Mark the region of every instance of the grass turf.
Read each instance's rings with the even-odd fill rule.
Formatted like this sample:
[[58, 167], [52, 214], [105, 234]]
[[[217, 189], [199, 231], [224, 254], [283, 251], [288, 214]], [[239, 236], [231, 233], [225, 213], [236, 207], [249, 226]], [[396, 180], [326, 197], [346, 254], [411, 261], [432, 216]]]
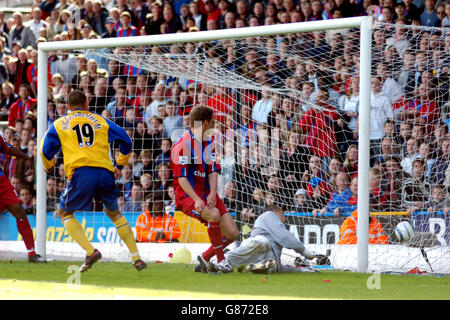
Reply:
[[356, 299], [360, 300], [393, 299], [404, 300], [427, 299], [446, 300], [450, 299], [450, 276], [442, 276], [394, 275], [382, 274], [380, 278], [380, 289], [368, 289], [367, 280], [372, 275], [351, 272], [323, 271], [319, 273], [299, 273], [262, 275], [245, 273], [217, 274], [193, 273], [193, 265], [161, 263], [150, 263], [145, 271], [138, 272], [128, 263], [99, 262], [79, 277], [79, 286], [76, 285], [76, 272], [66, 272], [73, 266], [80, 266], [81, 262], [52, 261], [45, 264], [30, 264], [25, 261], [0, 261], [0, 299], [204, 299], [235, 299], [259, 299], [281, 300], [296, 299]]

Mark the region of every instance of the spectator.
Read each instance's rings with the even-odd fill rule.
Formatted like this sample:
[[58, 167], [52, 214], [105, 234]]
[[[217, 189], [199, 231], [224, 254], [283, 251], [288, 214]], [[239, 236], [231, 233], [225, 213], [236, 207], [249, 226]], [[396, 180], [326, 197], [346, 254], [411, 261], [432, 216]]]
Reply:
[[25, 116], [31, 111], [34, 104], [38, 101], [30, 97], [30, 93], [31, 93], [29, 85], [25, 84], [21, 84], [19, 88], [19, 98], [11, 106], [8, 119], [8, 125], [14, 127], [17, 119], [24, 120]]
[[440, 185], [434, 185], [432, 188], [432, 193], [431, 197], [427, 203], [425, 205], [426, 210], [427, 208], [428, 213], [432, 214], [438, 212], [443, 212], [447, 217], [450, 207], [450, 198], [444, 186]]
[[404, 181], [409, 177], [406, 173], [401, 170], [400, 161], [397, 156], [393, 156], [386, 159], [384, 166], [385, 170], [385, 176], [382, 183], [385, 192], [387, 197], [387, 206], [392, 210], [402, 210], [402, 189]]
[[198, 3], [195, 1], [193, 1], [189, 3], [189, 10], [191, 15], [195, 21], [195, 26], [199, 29], [197, 30], [205, 31], [207, 26], [207, 16], [203, 13], [199, 11]]
[[350, 81], [350, 86], [346, 94], [340, 98], [341, 112], [343, 113], [342, 117], [343, 125], [343, 135], [347, 145], [355, 143], [356, 135], [356, 131], [357, 120], [359, 112], [359, 77], [352, 77]]
[[243, 208], [243, 203], [237, 200], [237, 195], [235, 183], [231, 181], [225, 184], [225, 191], [224, 195], [223, 202], [225, 206], [230, 212], [235, 213], [236, 220], [239, 221], [241, 220], [241, 215]]
[[[441, 23], [441, 27], [446, 28], [450, 27], [450, 2], [448, 2], [445, 4], [444, 15], [445, 15], [442, 19]], [[442, 18], [442, 15], [441, 16]]]
[[142, 189], [144, 202], [148, 202], [145, 200], [153, 197], [154, 190], [153, 189], [153, 183], [152, 174], [148, 173], [143, 173], [140, 177], [140, 184], [142, 185]]
[[216, 121], [220, 122], [225, 123], [226, 118], [227, 114], [234, 111], [236, 103], [233, 93], [226, 88], [217, 85], [215, 94], [209, 99], [207, 105], [213, 109], [214, 111]]
[[[358, 212], [359, 211], [355, 210], [350, 217], [346, 218], [340, 228], [340, 235], [337, 244], [357, 244], [357, 228]], [[385, 232], [383, 227], [379, 220], [374, 217], [369, 217], [369, 244], [388, 244], [389, 238]]]
[[143, 200], [143, 189], [141, 184], [139, 183], [134, 183], [132, 187], [131, 194], [131, 199], [127, 201], [125, 201], [124, 208], [125, 212], [138, 212], [142, 211], [141, 204]]
[[162, 164], [158, 165], [156, 169], [157, 175], [155, 183], [155, 190], [157, 190], [163, 192], [163, 199], [166, 200], [168, 196], [167, 194], [168, 188], [169, 185], [172, 179], [172, 173], [169, 164], [165, 163], [160, 163]]
[[165, 29], [165, 33], [175, 33], [181, 30], [183, 26], [181, 21], [179, 17], [175, 12], [173, 6], [170, 2], [166, 2], [163, 7], [163, 14]]
[[403, 204], [407, 209], [411, 209], [416, 210], [419, 208], [424, 208], [428, 200], [431, 199], [431, 186], [425, 176], [427, 166], [425, 161], [421, 159], [416, 159], [413, 163], [413, 173], [411, 178], [405, 180], [402, 189], [402, 200]]
[[336, 182], [337, 190], [333, 193], [328, 201], [327, 205], [319, 211], [318, 209], [313, 210], [313, 215], [315, 216], [318, 214], [322, 215], [326, 213], [337, 215], [348, 212], [352, 212], [356, 209], [356, 205], [354, 204], [350, 206], [348, 202], [350, 198], [353, 194], [349, 187], [350, 185], [350, 179], [347, 173], [342, 172], [337, 175]]
[[425, 0], [425, 8], [421, 15], [420, 16], [420, 21], [422, 26], [436, 27], [440, 27], [441, 22], [436, 12], [435, 7], [436, 1], [434, 0]]
[[301, 90], [304, 97], [301, 102], [301, 107], [302, 111], [306, 112], [310, 110], [312, 108], [314, 101], [313, 97], [315, 96], [313, 94], [315, 90], [314, 82], [304, 81], [302, 85], [302, 90]]
[[307, 195], [307, 191], [304, 189], [298, 189], [295, 194], [294, 196], [294, 200], [291, 208], [290, 209], [291, 212], [298, 212], [302, 213], [311, 212], [313, 211], [315, 207], [311, 202], [311, 198]]
[[393, 36], [386, 39], [386, 44], [389, 48], [389, 46], [394, 46], [398, 53], [400, 57], [403, 57], [405, 52], [410, 46], [411, 45], [408, 39], [407, 38], [407, 29], [401, 26], [403, 26], [407, 24], [407, 23], [406, 19], [399, 18], [396, 21], [395, 31]]
[[402, 1], [405, 5], [405, 10], [406, 10], [405, 14], [405, 18], [411, 21], [414, 20], [420, 20], [421, 11], [413, 2], [415, 1], [411, 0], [402, 0]]
[[417, 141], [416, 139], [412, 137], [407, 141], [406, 148], [406, 153], [404, 158], [402, 159], [401, 164], [403, 171], [412, 176], [413, 172], [412, 167], [413, 162], [414, 164], [415, 159], [421, 158], [420, 153], [419, 155]]
[[129, 106], [130, 108], [130, 106], [126, 101], [126, 88], [125, 86], [121, 86], [117, 88], [115, 96], [115, 100], [114, 100], [108, 104], [106, 108], [111, 114], [114, 122], [121, 126], [124, 126], [125, 122], [126, 111]]
[[105, 33], [107, 31], [106, 30], [105, 26], [106, 22], [107, 17], [108, 19], [109, 13], [107, 9], [103, 7], [102, 1], [98, 0], [94, 0], [92, 3], [92, 16], [90, 16], [87, 20], [88, 23], [92, 26], [93, 30], [97, 35], [101, 35]]
[[28, 25], [31, 29], [35, 35], [35, 39], [38, 39], [41, 28], [47, 28], [47, 24], [46, 22], [42, 20], [42, 12], [40, 8], [39, 7], [35, 7], [31, 12], [32, 18], [33, 19], [28, 22]]
[[429, 179], [431, 174], [431, 170], [436, 160], [434, 157], [429, 143], [424, 141], [419, 146], [419, 152], [418, 150], [421, 159], [423, 159], [426, 163], [427, 164], [427, 168], [425, 176], [428, 180]]
[[[376, 161], [380, 164], [384, 164], [386, 160], [387, 159], [393, 156], [398, 154], [398, 150], [397, 145], [393, 139], [391, 137], [385, 136], [382, 141], [381, 144], [381, 152], [379, 156], [377, 157]], [[403, 159], [402, 162], [403, 164]]]
[[20, 97], [15, 93], [14, 92], [14, 86], [8, 81], [2, 83], [2, 97], [0, 105], [0, 112], [5, 112], [9, 113], [11, 107], [14, 103]]
[[12, 49], [14, 42], [18, 42], [21, 48], [25, 48], [29, 46], [36, 48], [36, 39], [35, 35], [33, 31], [30, 27], [23, 25], [23, 15], [19, 12], [13, 13], [14, 25], [9, 32], [9, 48]]
[[151, 149], [153, 152], [153, 156], [156, 160], [156, 158], [161, 152], [161, 144], [163, 137], [163, 119], [159, 117], [152, 117], [150, 120], [151, 127], [146, 131], [150, 134], [151, 138]]
[[371, 164], [373, 165], [374, 160], [380, 153], [380, 149], [381, 142], [385, 134], [384, 131], [384, 126], [385, 122], [389, 119], [393, 119], [394, 117], [392, 106], [389, 99], [382, 93], [381, 89], [381, 85], [382, 81], [380, 77], [373, 77], [371, 81], [371, 86], [372, 90], [371, 95], [371, 112], [370, 133], [371, 155]]
[[22, 206], [27, 214], [35, 214], [36, 210], [35, 204], [33, 202], [33, 197], [31, 189], [27, 186], [25, 186], [20, 189], [19, 198], [22, 202]]
[[405, 111], [405, 117], [410, 120], [419, 123], [423, 125], [430, 125], [439, 118], [439, 110], [438, 106], [435, 101], [435, 97], [434, 90], [429, 88], [427, 83], [420, 83], [418, 90], [418, 98], [411, 101], [407, 107]]
[[[381, 92], [389, 99], [390, 104], [398, 102], [404, 95], [403, 90], [392, 76], [387, 67], [387, 62], [380, 62], [377, 66], [377, 76], [381, 82], [382, 86]], [[385, 49], [388, 50], [389, 46]]]
[[[404, 89], [405, 97], [409, 98], [413, 96], [415, 88], [415, 64], [416, 56], [414, 51], [410, 50], [406, 50], [403, 56], [403, 66], [398, 79], [397, 82], [400, 87]], [[398, 112], [403, 110], [395, 110], [396, 116], [400, 121], [405, 119], [398, 117]]]
[[442, 141], [438, 155], [434, 164], [431, 170], [430, 181], [434, 184], [443, 184], [445, 179], [447, 169], [448, 169], [450, 161], [450, 137], [446, 136]]
[[148, 127], [152, 128], [151, 127], [150, 122], [151, 117], [156, 116], [158, 116], [158, 106], [166, 104], [168, 99], [166, 97], [166, 89], [165, 84], [161, 83], [158, 83], [155, 88], [152, 95], [153, 100], [150, 105], [149, 104], [146, 108], [145, 116], [145, 120], [147, 123]]
[[46, 190], [47, 194], [46, 211], [49, 212], [53, 212], [56, 210], [57, 204], [59, 201], [59, 194], [57, 193], [56, 184], [56, 178], [50, 176], [50, 177], [47, 178]]
[[[119, 187], [119, 188], [123, 193], [123, 197], [125, 202], [130, 200], [133, 198], [131, 197], [133, 181], [132, 180], [133, 176], [132, 175], [132, 168], [130, 164], [127, 164], [123, 167], [122, 172], [122, 176], [117, 179], [116, 178], [116, 183]], [[117, 150], [116, 153], [118, 152]]]
[[289, 132], [288, 139], [287, 147], [283, 152], [280, 161], [280, 167], [281, 173], [283, 180], [289, 183], [289, 188], [290, 190], [294, 189], [295, 184], [301, 181], [301, 177], [307, 168], [309, 161], [310, 152], [308, 148], [301, 144], [300, 136], [297, 132], [291, 131], [293, 132]]
[[176, 221], [172, 216], [165, 213], [164, 210], [164, 203], [162, 197], [158, 196], [153, 199], [145, 199], [148, 208], [138, 218], [136, 222], [136, 236], [138, 242], [157, 242], [161, 243], [172, 242], [178, 242], [178, 240], [181, 235], [181, 231]]
[[[302, 177], [302, 182], [305, 186], [309, 197], [312, 197], [314, 192], [318, 193], [326, 198], [330, 190], [330, 186], [327, 180], [326, 173], [322, 170], [322, 166], [320, 157], [313, 155], [309, 159], [309, 165], [308, 170], [305, 171]], [[322, 209], [322, 206], [318, 208]]]
[[77, 72], [76, 57], [72, 54], [71, 54], [67, 51], [63, 50], [59, 50], [58, 53], [58, 58], [54, 63], [54, 71], [52, 71], [52, 75], [54, 73], [59, 73], [63, 76], [65, 84], [66, 83], [70, 83], [70, 82], [73, 78]]
[[385, 209], [387, 204], [387, 198], [386, 194], [382, 188], [382, 174], [380, 170], [376, 168], [371, 168], [369, 174], [369, 207], [371, 211], [381, 211]]
[[132, 24], [132, 19], [131, 15], [129, 11], [124, 11], [120, 14], [120, 18], [121, 26], [117, 31], [117, 36], [119, 37], [123, 37], [138, 36], [138, 29], [133, 25]]
[[161, 164], [166, 163], [170, 163], [170, 153], [172, 146], [172, 140], [169, 138], [163, 138], [161, 142], [161, 151], [162, 151], [155, 159], [155, 165], [158, 166]]
[[335, 109], [328, 104], [328, 92], [320, 88], [317, 94], [316, 103], [320, 108], [315, 109], [311, 109], [304, 114], [300, 121], [300, 127], [301, 131], [307, 134], [307, 145], [310, 146], [311, 153], [322, 158], [331, 158], [337, 153], [336, 142], [335, 125], [339, 117]]
[[[15, 77], [14, 82], [15, 92], [18, 93], [18, 90], [21, 84], [29, 84], [27, 72], [30, 65], [30, 63], [28, 60], [28, 53], [26, 49], [20, 49], [18, 52], [18, 58], [16, 62], [15, 60]], [[30, 89], [30, 94], [32, 93]]]
[[272, 110], [272, 105], [271, 92], [268, 90], [262, 90], [262, 95], [261, 99], [257, 101], [253, 107], [252, 114], [252, 118], [253, 120], [258, 122], [259, 123], [267, 124], [268, 122], [268, 116]]
[[177, 114], [177, 107], [174, 102], [175, 101], [170, 100], [165, 104], [165, 108], [166, 116], [163, 121], [164, 131], [164, 136], [170, 138], [171, 138], [174, 131], [178, 130], [183, 128], [182, 120], [182, 116], [181, 116]]

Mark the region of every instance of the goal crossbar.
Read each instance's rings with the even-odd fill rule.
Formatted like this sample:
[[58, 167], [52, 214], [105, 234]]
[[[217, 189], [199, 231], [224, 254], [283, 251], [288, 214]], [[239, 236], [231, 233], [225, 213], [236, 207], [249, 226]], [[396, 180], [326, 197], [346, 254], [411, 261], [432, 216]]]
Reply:
[[[354, 17], [347, 18], [283, 24], [208, 31], [132, 37], [45, 42], [38, 45], [38, 70], [48, 70], [48, 53], [57, 50], [76, 50], [141, 46], [221, 40], [249, 37], [271, 36], [287, 34], [350, 28], [360, 28], [360, 86], [359, 139], [358, 210], [359, 214], [357, 230], [358, 236], [358, 262], [357, 271], [362, 272], [367, 272], [368, 264], [368, 233], [369, 211], [369, 155], [370, 89], [371, 63], [372, 17]], [[42, 159], [38, 156], [37, 171], [37, 200], [36, 209], [37, 215], [36, 224], [36, 250], [41, 256], [46, 257], [46, 174], [43, 168]], [[37, 139], [41, 142], [47, 129], [47, 115], [48, 81], [46, 72], [38, 72], [38, 110]]]

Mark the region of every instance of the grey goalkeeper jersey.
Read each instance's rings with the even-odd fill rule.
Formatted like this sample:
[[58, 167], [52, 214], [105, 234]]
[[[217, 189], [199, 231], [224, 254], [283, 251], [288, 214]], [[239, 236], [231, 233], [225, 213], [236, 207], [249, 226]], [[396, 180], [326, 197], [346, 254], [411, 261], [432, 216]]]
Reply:
[[302, 255], [305, 250], [305, 247], [303, 243], [296, 239], [294, 235], [290, 232], [282, 222], [277, 214], [271, 211], [265, 212], [256, 219], [254, 226], [251, 232], [251, 237], [254, 237], [260, 235], [265, 237], [269, 239], [271, 244], [272, 250], [274, 256], [277, 261], [278, 265], [280, 265], [280, 260], [282, 249], [284, 248], [293, 250]]

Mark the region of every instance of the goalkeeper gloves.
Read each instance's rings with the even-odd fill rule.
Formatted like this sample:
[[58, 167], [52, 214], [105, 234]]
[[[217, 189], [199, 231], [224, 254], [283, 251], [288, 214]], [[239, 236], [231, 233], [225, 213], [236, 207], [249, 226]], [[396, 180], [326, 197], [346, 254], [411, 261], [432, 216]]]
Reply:
[[314, 258], [315, 258], [315, 254], [314, 253], [309, 251], [305, 249], [305, 250], [302, 255], [306, 258], [306, 259], [311, 260]]

